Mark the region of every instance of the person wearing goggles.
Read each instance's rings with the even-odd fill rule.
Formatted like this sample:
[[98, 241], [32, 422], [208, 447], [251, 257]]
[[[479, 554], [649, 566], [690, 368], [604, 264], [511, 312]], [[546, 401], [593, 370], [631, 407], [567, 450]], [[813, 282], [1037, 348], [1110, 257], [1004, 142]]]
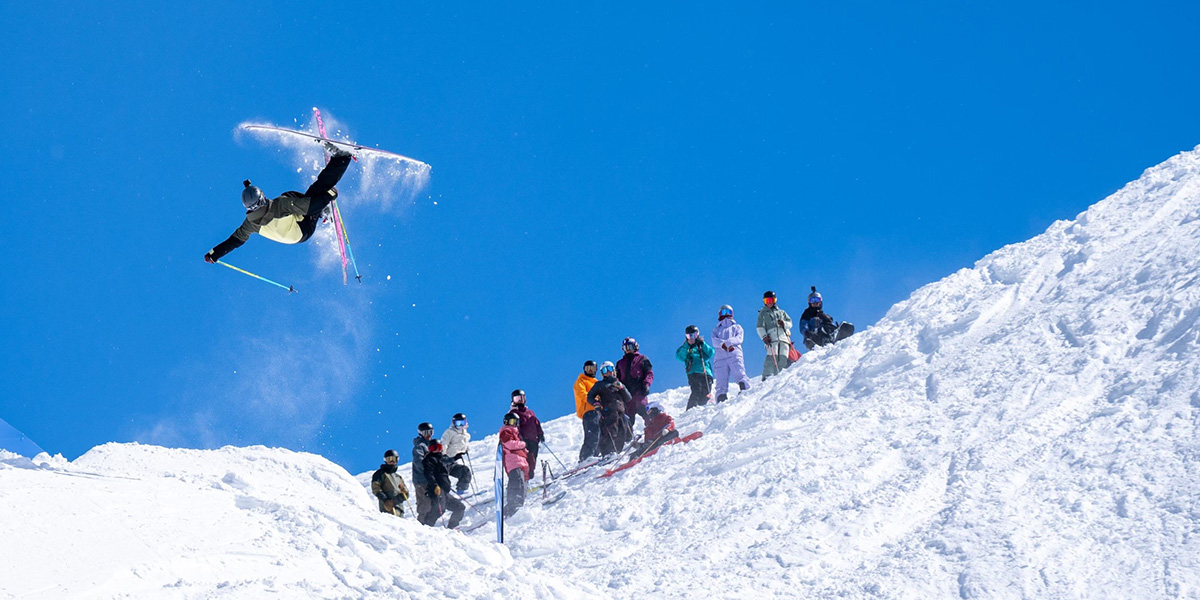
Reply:
[[599, 436], [597, 451], [602, 456], [622, 451], [632, 436], [630, 424], [626, 416], [626, 403], [631, 402], [632, 398], [630, 391], [617, 377], [617, 371], [613, 363], [606, 361], [600, 367], [599, 372], [604, 378], [592, 386], [587, 395], [587, 401], [595, 407], [596, 412], [600, 413]]
[[433, 508], [428, 491], [428, 483], [423, 466], [423, 460], [427, 456], [429, 444], [433, 438], [434, 430], [432, 423], [424, 422], [418, 425], [418, 436], [413, 439], [412, 464], [412, 479], [414, 486], [414, 497], [416, 501], [416, 517], [421, 523]]
[[705, 342], [697, 326], [690, 325], [685, 328], [685, 341], [677, 350], [675, 354], [676, 358], [685, 364], [685, 371], [691, 392], [686, 409], [707, 404], [711, 392], [712, 376], [711, 360], [715, 354], [712, 346]]
[[626, 354], [615, 364], [617, 379], [621, 381], [631, 394], [632, 401], [625, 404], [626, 413], [631, 428], [634, 424], [636, 415], [641, 415], [645, 424], [647, 397], [654, 379], [653, 368], [649, 358], [639, 352], [639, 346], [635, 338], [626, 337], [621, 346]]
[[764, 380], [779, 373], [789, 365], [789, 357], [791, 349], [791, 335], [792, 321], [787, 312], [777, 306], [777, 297], [773, 291], [766, 291], [763, 298], [764, 307], [759, 311], [756, 330], [766, 349], [762, 379]]
[[511, 394], [511, 402], [510, 411], [518, 416], [520, 420], [519, 428], [521, 439], [525, 442], [528, 453], [528, 463], [531, 473], [536, 473], [536, 461], [540, 444], [545, 441], [544, 432], [540, 421], [534, 412], [527, 407], [526, 393], [521, 389], [515, 389]]
[[372, 492], [379, 501], [380, 512], [391, 514], [403, 517], [403, 504], [410, 496], [402, 477], [397, 473], [398, 454], [395, 450], [389, 449], [384, 454], [384, 462], [377, 471], [373, 473], [371, 481]]
[[746, 373], [742, 348], [744, 329], [735, 321], [732, 306], [724, 305], [719, 309], [718, 316], [719, 321], [712, 333], [712, 338], [715, 349], [714, 371], [716, 402], [724, 402], [728, 396], [728, 388], [731, 381], [737, 382], [741, 390], [746, 391], [750, 386], [750, 380]]
[[587, 400], [587, 394], [597, 381], [596, 375], [598, 370], [597, 362], [588, 359], [583, 365], [583, 371], [577, 378], [573, 388], [575, 399], [577, 417], [581, 419], [584, 435], [583, 442], [577, 459], [581, 462], [597, 455], [596, 449], [598, 440], [600, 415]]
[[472, 475], [466, 458], [469, 452], [469, 444], [471, 437], [467, 430], [468, 426], [466, 415], [462, 413], [457, 413], [452, 416], [451, 427], [444, 431], [441, 440], [444, 446], [444, 459], [449, 475], [457, 481], [456, 491], [461, 495], [469, 489]]
[[805, 345], [810, 351], [816, 347], [834, 343], [848, 337], [854, 333], [854, 326], [849, 322], [836, 323], [831, 316], [824, 312], [822, 296], [813, 285], [808, 300], [809, 305], [803, 313], [800, 322], [800, 330]]

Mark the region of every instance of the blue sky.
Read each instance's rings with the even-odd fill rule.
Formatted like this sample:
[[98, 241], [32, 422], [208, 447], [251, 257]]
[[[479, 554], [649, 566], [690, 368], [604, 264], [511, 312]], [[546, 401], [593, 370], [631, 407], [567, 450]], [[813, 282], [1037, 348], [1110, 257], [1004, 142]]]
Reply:
[[[2, 181], [11, 221], [0, 241], [0, 417], [47, 449], [74, 458], [99, 442], [130, 441], [199, 447], [264, 444], [318, 452], [357, 472], [372, 467], [387, 446], [406, 450], [420, 420], [444, 426], [453, 412], [467, 412], [478, 435], [495, 430], [513, 387], [522, 387], [543, 419], [571, 412], [570, 386], [584, 359], [617, 359], [621, 337], [635, 335], [657, 367], [658, 390], [686, 382], [673, 353], [688, 323], [711, 329], [717, 307], [729, 302], [751, 326], [764, 289], [778, 291], [782, 307], [799, 312], [809, 285], [818, 285], [833, 316], [867, 326], [914, 289], [1076, 214], [1163, 159], [1200, 143], [1193, 3], [945, 3], [748, 3], [480, 6], [203, 3], [166, 7], [151, 3], [6, 3], [0, 10], [9, 32], [0, 41], [0, 104], [12, 135], [0, 142], [11, 165]], [[344, 286], [313, 244], [287, 247], [256, 237], [227, 261], [300, 288], [293, 296], [200, 259], [241, 221], [240, 181], [250, 177], [272, 196], [308, 183], [285, 153], [232, 133], [240, 122], [304, 123], [318, 105], [361, 140], [432, 164], [431, 183], [417, 196], [387, 205], [354, 198], [362, 174], [350, 167], [341, 202], [365, 283]], [[764, 353], [751, 343], [746, 362], [757, 373]]]

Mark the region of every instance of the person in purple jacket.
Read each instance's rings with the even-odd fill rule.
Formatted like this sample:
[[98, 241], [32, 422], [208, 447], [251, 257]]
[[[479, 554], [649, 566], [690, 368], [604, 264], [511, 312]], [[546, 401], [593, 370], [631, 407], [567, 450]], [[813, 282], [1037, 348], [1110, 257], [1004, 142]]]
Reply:
[[623, 340], [622, 348], [625, 354], [616, 364], [617, 379], [627, 388], [632, 397], [632, 401], [626, 403], [625, 410], [631, 429], [634, 424], [636, 415], [642, 415], [643, 423], [647, 423], [647, 397], [654, 379], [651, 362], [647, 357], [639, 352], [639, 346], [635, 338], [628, 337]]
[[749, 389], [750, 381], [745, 370], [743, 353], [741, 347], [744, 336], [743, 328], [735, 322], [732, 306], [724, 305], [719, 309], [718, 322], [712, 333], [711, 341], [716, 351], [714, 362], [714, 374], [716, 382], [716, 402], [724, 402], [727, 398], [728, 388], [731, 381], [737, 382], [742, 391]]
[[545, 439], [543, 429], [539, 419], [532, 410], [526, 406], [526, 395], [523, 389], [517, 389], [512, 391], [511, 411], [519, 417], [520, 422], [518, 427], [520, 436], [525, 443], [528, 454], [527, 460], [531, 477], [536, 473], [535, 469], [539, 446]]

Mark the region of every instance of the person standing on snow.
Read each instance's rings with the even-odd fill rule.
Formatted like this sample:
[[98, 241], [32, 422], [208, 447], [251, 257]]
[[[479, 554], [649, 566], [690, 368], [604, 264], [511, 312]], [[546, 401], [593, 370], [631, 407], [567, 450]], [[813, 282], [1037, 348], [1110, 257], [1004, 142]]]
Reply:
[[630, 429], [635, 423], [635, 415], [641, 415], [644, 423], [646, 418], [646, 402], [654, 377], [650, 360], [644, 355], [639, 352], [639, 345], [635, 338], [629, 337], [623, 339], [622, 348], [625, 354], [615, 365], [617, 377], [629, 391], [632, 401], [626, 403], [625, 411]]
[[603, 379], [592, 386], [587, 395], [587, 401], [594, 406], [600, 415], [597, 451], [600, 455], [607, 455], [623, 450], [625, 445], [633, 436], [625, 412], [625, 404], [631, 401], [631, 393], [616, 377], [615, 366], [607, 360], [601, 366], [599, 371]]
[[732, 381], [737, 382], [742, 392], [750, 388], [750, 381], [745, 370], [743, 353], [741, 347], [744, 336], [743, 328], [735, 322], [732, 306], [724, 305], [719, 309], [718, 322], [712, 333], [713, 344], [716, 348], [714, 366], [716, 385], [716, 402], [724, 402], [727, 398], [729, 383]]
[[765, 359], [762, 380], [779, 373], [788, 366], [789, 354], [791, 347], [791, 334], [792, 322], [787, 312], [777, 306], [776, 294], [772, 291], [766, 291], [763, 298], [764, 306], [759, 312], [756, 329], [766, 348], [767, 355]]
[[512, 516], [524, 504], [526, 483], [532, 472], [527, 457], [526, 444], [521, 438], [518, 426], [521, 422], [519, 416], [512, 412], [508, 412], [504, 417], [502, 426], [499, 433], [499, 438], [503, 455], [503, 467], [509, 478], [505, 492], [503, 514], [506, 517]]
[[294, 244], [306, 242], [313, 234], [324, 210], [339, 195], [335, 187], [351, 163], [352, 155], [329, 144], [332, 158], [305, 192], [289, 191], [269, 201], [258, 187], [251, 185], [250, 180], [245, 180], [242, 199], [246, 212], [245, 221], [232, 235], [205, 254], [204, 260], [211, 265], [242, 245], [255, 233], [274, 241], [286, 244]]
[[[705, 342], [697, 326], [690, 325], [685, 328], [685, 341], [677, 350], [675, 354], [676, 358], [685, 364], [685, 371], [691, 391], [686, 409], [707, 404], [711, 392], [712, 376], [712, 370], [710, 361], [714, 355], [714, 348]], [[646, 418], [647, 428], [650, 421]]]
[[588, 359], [583, 366], [583, 372], [577, 378], [573, 387], [575, 399], [577, 417], [581, 418], [584, 434], [583, 442], [579, 454], [579, 461], [582, 462], [591, 457], [598, 455], [597, 446], [599, 435], [600, 414], [591, 403], [587, 402], [587, 395], [596, 382], [597, 363]]
[[452, 418], [451, 427], [445, 430], [441, 439], [445, 448], [444, 453], [446, 465], [449, 475], [457, 480], [456, 491], [461, 495], [469, 489], [472, 477], [472, 473], [466, 461], [465, 457], [469, 451], [468, 447], [471, 437], [467, 430], [468, 426], [466, 415], [462, 413], [456, 413]]
[[644, 435], [644, 440], [638, 453], [639, 457], [656, 449], [666, 442], [679, 437], [678, 431], [676, 430], [673, 418], [666, 414], [659, 402], [650, 402], [647, 407], [648, 419]]
[[397, 472], [398, 454], [395, 450], [389, 449], [384, 453], [384, 464], [372, 475], [371, 486], [372, 492], [378, 499], [381, 512], [403, 517], [403, 504], [409, 497], [408, 490], [402, 478]]
[[429, 443], [433, 438], [434, 429], [431, 423], [423, 422], [418, 425], [418, 436], [413, 439], [412, 464], [412, 477], [417, 505], [415, 517], [423, 524], [432, 507], [427, 490], [428, 483], [423, 465], [423, 460], [427, 456]]
[[428, 446], [428, 452], [422, 461], [423, 470], [428, 483], [426, 491], [431, 507], [421, 523], [428, 526], [434, 526], [443, 513], [448, 509], [452, 512], [447, 523], [447, 528], [456, 528], [462, 520], [466, 505], [462, 502], [450, 495], [451, 481], [444, 461], [443, 446], [437, 439], [430, 439]]
[[528, 451], [528, 461], [529, 471], [531, 475], [535, 472], [539, 446], [546, 439], [540, 421], [533, 411], [526, 406], [526, 393], [521, 389], [517, 389], [512, 392], [510, 412], [517, 414], [520, 420], [519, 431]]

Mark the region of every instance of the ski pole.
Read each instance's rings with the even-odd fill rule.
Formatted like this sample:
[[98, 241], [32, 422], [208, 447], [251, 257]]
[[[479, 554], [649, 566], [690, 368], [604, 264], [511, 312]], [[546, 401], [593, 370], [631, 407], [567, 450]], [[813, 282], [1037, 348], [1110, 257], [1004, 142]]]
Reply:
[[463, 453], [467, 456], [468, 464], [471, 473], [471, 477], [470, 484], [471, 482], [472, 495], [478, 495], [478, 492], [475, 486], [475, 477], [473, 465], [470, 457], [469, 450]]
[[255, 278], [276, 286], [286, 290], [291, 294], [297, 291], [291, 286], [286, 286], [266, 278], [229, 264], [219, 259], [216, 263], [244, 274]]
[[567, 468], [548, 445], [544, 441], [540, 444], [547, 449], [564, 470], [564, 472]]
[[348, 237], [348, 232], [345, 226], [343, 217], [341, 216], [340, 209], [335, 200], [334, 205], [334, 209], [338, 216], [338, 220], [341, 226], [342, 233], [342, 237], [345, 243], [350, 262], [355, 272], [356, 280], [361, 284], [361, 275], [358, 269], [350, 241]]

